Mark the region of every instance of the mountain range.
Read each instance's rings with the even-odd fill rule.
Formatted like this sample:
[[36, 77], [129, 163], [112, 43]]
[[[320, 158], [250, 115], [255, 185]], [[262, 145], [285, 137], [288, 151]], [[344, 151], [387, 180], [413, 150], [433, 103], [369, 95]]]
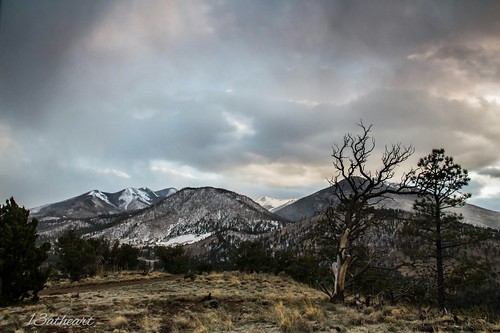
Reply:
[[[326, 188], [300, 199], [289, 205], [282, 207], [275, 211], [277, 214], [293, 222], [297, 222], [309, 219], [315, 216], [320, 212], [325, 210], [332, 200], [332, 189], [329, 187]], [[490, 210], [470, 204], [465, 204], [464, 206], [450, 209], [450, 211], [463, 215], [463, 222], [469, 224], [485, 228], [490, 228], [500, 230], [500, 212]], [[387, 198], [374, 205], [378, 208], [384, 208], [397, 210], [401, 210], [405, 212], [413, 212], [413, 204], [417, 196], [412, 194], [411, 195], [405, 194], [389, 194]]]
[[149, 207], [178, 191], [174, 188], [168, 188], [158, 191], [153, 191], [148, 188], [127, 188], [114, 193], [103, 192], [99, 190], [93, 190], [72, 198], [63, 201], [34, 208], [30, 210], [31, 215], [39, 220], [48, 220], [72, 218], [89, 218], [96, 217], [100, 215], [106, 215], [141, 209]]
[[[222, 240], [230, 242], [258, 238], [266, 238], [271, 242], [290, 243], [297, 242], [304, 230], [310, 228], [316, 216], [328, 206], [332, 199], [332, 188], [328, 187], [301, 199], [282, 200], [264, 197], [254, 201], [248, 197], [228, 190], [210, 187], [186, 188], [178, 191], [173, 188], [155, 191], [145, 188], [128, 188], [115, 193], [108, 193], [94, 190], [64, 201], [39, 207], [31, 210], [32, 216], [39, 220], [38, 231], [41, 240], [54, 240], [67, 230], [75, 229], [85, 237], [104, 237], [138, 246], [157, 245], [194, 244], [207, 248]], [[464, 222], [478, 226], [500, 230], [500, 213], [475, 206], [467, 204], [456, 210], [464, 216]], [[415, 197], [411, 195], [394, 195], [377, 204], [378, 206], [410, 212]]]
[[38, 230], [40, 240], [54, 240], [68, 230], [76, 230], [85, 237], [106, 237], [110, 239], [140, 246], [149, 245], [167, 245], [193, 243], [212, 237], [219, 237], [224, 234], [228, 237], [246, 239], [278, 229], [291, 222], [269, 211], [248, 197], [228, 190], [209, 187], [185, 188], [179, 191], [172, 188], [154, 192], [148, 189], [127, 189], [114, 193], [107, 193], [95, 190], [67, 200], [33, 209], [32, 217], [39, 219]]

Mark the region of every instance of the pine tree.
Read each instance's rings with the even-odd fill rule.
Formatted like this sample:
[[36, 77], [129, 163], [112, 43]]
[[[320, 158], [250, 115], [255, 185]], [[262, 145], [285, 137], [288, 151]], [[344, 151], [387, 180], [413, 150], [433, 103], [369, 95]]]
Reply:
[[265, 247], [263, 242], [257, 240], [255, 241], [242, 241], [236, 249], [231, 253], [231, 261], [236, 269], [242, 272], [252, 273], [257, 272], [268, 272], [272, 271], [273, 265], [273, 259], [271, 251]]
[[5, 205], [0, 206], [0, 303], [5, 304], [23, 300], [31, 291], [34, 301], [38, 298], [37, 293], [44, 288], [48, 276], [49, 268], [41, 268], [42, 263], [48, 258], [47, 253], [50, 247], [50, 243], [45, 243], [38, 247], [36, 243], [37, 234], [36, 230], [38, 221], [35, 219], [29, 221], [29, 211], [23, 207], [19, 207], [13, 198], [7, 200]]
[[139, 265], [139, 254], [140, 250], [128, 244], [122, 244], [116, 247], [117, 241], [116, 241], [111, 252], [116, 262], [116, 266], [120, 269], [131, 269], [129, 270], [136, 269]]
[[167, 247], [159, 246], [155, 247], [155, 255], [159, 260], [161, 268], [165, 271], [172, 274], [182, 274], [188, 272], [188, 266], [189, 258], [181, 244], [173, 247]]
[[95, 275], [97, 263], [97, 257], [94, 249], [86, 240], [82, 238], [72, 230], [71, 230], [59, 237], [56, 243], [56, 253], [59, 257], [58, 265], [59, 269], [69, 277], [73, 281], [79, 281], [82, 277], [87, 276]]
[[438, 306], [444, 309], [446, 302], [446, 265], [457, 253], [457, 248], [475, 241], [481, 237], [481, 233], [471, 231], [461, 223], [462, 216], [448, 210], [451, 208], [463, 206], [471, 195], [462, 191], [463, 187], [467, 185], [470, 180], [467, 171], [453, 161], [453, 157], [446, 156], [444, 149], [433, 149], [431, 154], [420, 159], [418, 165], [420, 171], [415, 174], [412, 180], [420, 192], [414, 204], [414, 209], [417, 213], [414, 221], [406, 231], [419, 239], [426, 245], [420, 251], [420, 257], [432, 258], [434, 262], [434, 270], [436, 278], [436, 295]]

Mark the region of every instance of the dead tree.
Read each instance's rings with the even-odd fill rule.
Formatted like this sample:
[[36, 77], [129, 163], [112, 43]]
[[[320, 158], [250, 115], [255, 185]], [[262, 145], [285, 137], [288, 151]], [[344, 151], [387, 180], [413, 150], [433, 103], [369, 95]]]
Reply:
[[347, 274], [353, 259], [353, 251], [355, 242], [363, 235], [370, 226], [381, 221], [374, 207], [386, 198], [390, 194], [396, 194], [413, 193], [409, 176], [414, 171], [404, 174], [399, 182], [390, 184], [395, 175], [395, 170], [398, 165], [408, 159], [414, 152], [414, 148], [395, 144], [386, 147], [381, 159], [382, 165], [378, 170], [372, 171], [368, 170], [368, 161], [375, 148], [375, 140], [370, 135], [372, 126], [366, 126], [360, 122], [361, 135], [348, 134], [344, 136], [342, 144], [334, 146], [332, 155], [335, 174], [329, 181], [332, 189], [333, 201], [324, 213], [321, 225], [323, 226], [322, 237], [334, 242], [335, 246], [335, 258], [332, 262], [330, 269], [333, 276], [333, 290], [328, 288], [324, 284], [320, 284], [322, 291], [326, 293], [332, 302], [344, 302], [344, 295]]

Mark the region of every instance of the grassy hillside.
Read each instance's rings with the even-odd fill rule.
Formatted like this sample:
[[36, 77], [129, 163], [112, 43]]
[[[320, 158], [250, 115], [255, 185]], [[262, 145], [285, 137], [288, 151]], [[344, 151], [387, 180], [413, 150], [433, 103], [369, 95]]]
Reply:
[[[500, 331], [500, 323], [492, 323], [470, 314], [459, 314], [454, 318], [449, 315], [443, 316], [429, 309], [401, 306], [396, 307], [378, 304], [371, 306], [344, 306], [329, 304], [322, 293], [285, 277], [260, 274], [245, 274], [234, 272], [208, 274], [188, 277], [169, 275], [155, 272], [147, 276], [133, 273], [118, 274], [83, 280], [77, 284], [64, 281], [53, 283], [42, 292], [38, 303], [2, 308], [0, 315], [0, 332], [223, 332], [436, 332], [468, 332], [472, 331], [485, 332]], [[57, 318], [68, 320], [92, 318], [92, 327], [82, 326], [59, 325], [53, 321]], [[49, 323], [48, 318], [53, 318], [52, 325], [26, 325], [30, 322], [39, 324]]]

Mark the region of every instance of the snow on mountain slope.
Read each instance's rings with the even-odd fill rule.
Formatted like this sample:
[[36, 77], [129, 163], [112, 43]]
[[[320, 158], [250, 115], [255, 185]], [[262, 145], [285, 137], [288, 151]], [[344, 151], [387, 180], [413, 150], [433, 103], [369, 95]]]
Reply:
[[[95, 190], [91, 191], [87, 194], [88, 196], [93, 197], [111, 206], [115, 206], [114, 204], [110, 202], [109, 198], [102, 192], [98, 190]], [[99, 204], [94, 201], [94, 202], [97, 206]]]
[[[451, 212], [463, 215], [463, 222], [476, 226], [496, 229], [500, 231], [500, 212], [490, 210], [470, 204], [463, 205], [465, 206], [447, 209]], [[388, 199], [383, 201], [380, 205], [386, 207], [384, 208], [398, 209], [409, 212], [413, 212], [413, 204], [416, 198], [416, 195], [390, 195]]]
[[198, 241], [225, 231], [232, 231], [243, 236], [248, 234], [257, 235], [278, 229], [289, 223], [287, 221], [271, 213], [247, 197], [230, 191], [209, 187], [202, 188], [186, 188], [176, 193], [153, 207], [140, 211], [133, 215], [106, 229], [87, 234], [92, 237], [98, 237], [102, 236], [111, 239], [118, 239], [122, 242], [138, 245], [155, 244], [174, 244]]
[[155, 192], [147, 188], [128, 188], [114, 193], [103, 192], [99, 190], [93, 190], [78, 196], [59, 202], [36, 207], [31, 210], [32, 216], [42, 221], [67, 219], [71, 218], [75, 219], [90, 218], [102, 215], [116, 214], [122, 212], [143, 209], [159, 202], [170, 195], [176, 192], [174, 188], [170, 188]]
[[[270, 211], [248, 197], [227, 190], [209, 187], [187, 188], [177, 192], [173, 188], [154, 192], [146, 188], [135, 189], [130, 188], [114, 193], [108, 193], [95, 190], [59, 203], [43, 206], [35, 210], [34, 216], [39, 219], [38, 231], [42, 240], [53, 240], [66, 231], [74, 228], [86, 237], [105, 237], [109, 239], [140, 246], [149, 245], [164, 245], [187, 244], [209, 248], [222, 240], [233, 244], [245, 239], [258, 239], [270, 233], [275, 235], [270, 244], [283, 246], [300, 240], [292, 230], [300, 229], [301, 221], [306, 223], [304, 227], [309, 228], [314, 221], [312, 217], [318, 216], [332, 201], [332, 188], [329, 187], [296, 201], [285, 200], [285, 207], [272, 208], [276, 213]], [[470, 204], [457, 210], [464, 215], [465, 222], [472, 224], [500, 229], [500, 212], [493, 212]], [[406, 211], [411, 211], [415, 197], [411, 195], [395, 195], [381, 203], [384, 207]], [[281, 200], [264, 197], [258, 200], [263, 205], [275, 205], [282, 204]], [[167, 198], [162, 198], [162, 194], [176, 192]]]
[[266, 209], [272, 212], [274, 212], [291, 204], [298, 200], [296, 199], [277, 199], [265, 196], [262, 197], [256, 200], [256, 202]]
[[159, 196], [154, 192], [147, 188], [138, 188], [140, 189], [132, 188], [127, 188], [120, 192], [118, 199], [118, 207], [124, 210], [132, 210], [145, 208], [151, 206], [154, 202], [158, 200]]
[[187, 234], [179, 236], [172, 238], [165, 242], [158, 242], [157, 245], [162, 246], [170, 246], [183, 245], [192, 244], [203, 240], [213, 235], [211, 234], [213, 233], [206, 233], [204, 234]]
[[[300, 199], [293, 203], [282, 208], [277, 209], [275, 213], [289, 220], [297, 222], [312, 218], [325, 210], [334, 199], [332, 187], [328, 187], [315, 193]], [[462, 214], [464, 218], [464, 222], [472, 225], [492, 228], [500, 230], [500, 212], [493, 211], [469, 204], [467, 204], [462, 207], [451, 209], [450, 211]], [[376, 205], [380, 208], [397, 209], [408, 212], [413, 212], [413, 203], [416, 199], [416, 195], [401, 195], [391, 194], [387, 198]]]

